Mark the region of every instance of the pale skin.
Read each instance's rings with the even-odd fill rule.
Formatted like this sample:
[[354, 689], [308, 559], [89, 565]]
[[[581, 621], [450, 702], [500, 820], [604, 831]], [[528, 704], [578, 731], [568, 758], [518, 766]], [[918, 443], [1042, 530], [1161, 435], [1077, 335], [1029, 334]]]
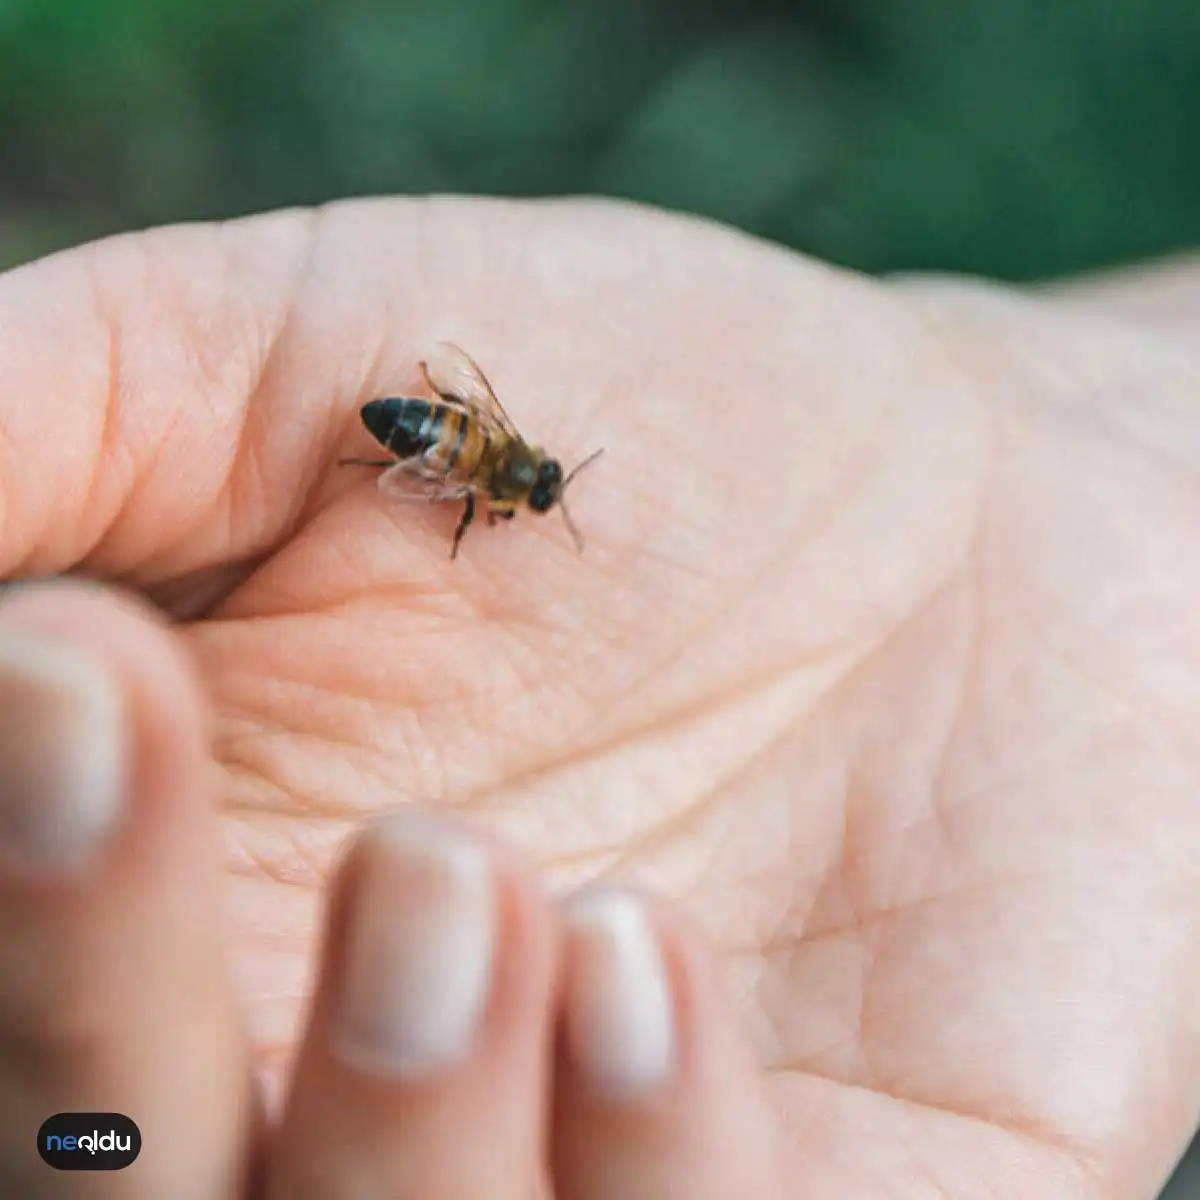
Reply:
[[[0, 875], [0, 1191], [37, 1198], [64, 1186], [33, 1154], [33, 1130], [53, 1111], [93, 1109], [137, 1114], [145, 1149], [128, 1172], [74, 1177], [81, 1197], [499, 1198], [802, 1197], [1153, 1198], [1189, 1139], [1200, 1103], [1200, 880], [1200, 268], [1188, 266], [1028, 293], [965, 281], [862, 279], [703, 223], [611, 204], [404, 200], [150, 232], [70, 252], [0, 277], [0, 552], [5, 579], [71, 572], [140, 592], [172, 615], [82, 584], [19, 589], [0, 606], [0, 644], [32, 638], [100, 665], [125, 698], [131, 764], [122, 817], [80, 868], [31, 878], [15, 860]], [[361, 1072], [330, 1051], [329, 1012], [366, 861], [386, 879], [377, 925], [420, 892], [373, 833], [345, 860], [346, 839], [397, 805], [489, 861], [503, 910], [486, 1010], [464, 1056], [418, 1080]], [[587, 549], [577, 554], [557, 512], [471, 528], [454, 563], [448, 546], [461, 506], [390, 505], [369, 472], [336, 463], [374, 450], [356, 415], [365, 399], [411, 391], [420, 357], [436, 339], [457, 341], [481, 363], [521, 431], [571, 465], [604, 446], [568, 497]], [[560, 1029], [588, 986], [563, 896], [596, 881], [634, 890], [667, 963], [676, 1050], [664, 1079], [633, 1099], [600, 1091]], [[311, 1032], [308, 1004], [330, 889], [339, 894]], [[258, 1118], [251, 1081], [260, 1075], [283, 1131]]]

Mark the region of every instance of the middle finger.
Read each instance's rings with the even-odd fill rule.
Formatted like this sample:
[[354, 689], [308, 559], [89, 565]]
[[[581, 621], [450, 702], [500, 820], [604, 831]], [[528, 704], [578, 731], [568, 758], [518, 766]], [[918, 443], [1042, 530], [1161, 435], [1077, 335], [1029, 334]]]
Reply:
[[291, 1200], [397, 1200], [433, 1196], [448, 1200], [528, 1200], [539, 1185], [544, 1161], [555, 949], [554, 923], [549, 907], [515, 869], [480, 840], [433, 818], [403, 814], [381, 820], [361, 838], [348, 856], [335, 884], [323, 974], [270, 1171], [269, 1197]]

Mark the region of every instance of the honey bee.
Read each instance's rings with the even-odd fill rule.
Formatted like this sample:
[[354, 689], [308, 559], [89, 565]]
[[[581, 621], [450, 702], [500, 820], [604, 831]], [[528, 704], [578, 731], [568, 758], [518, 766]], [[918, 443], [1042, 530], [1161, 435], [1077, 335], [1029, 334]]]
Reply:
[[397, 500], [434, 503], [461, 499], [466, 503], [454, 537], [449, 558], [454, 559], [481, 500], [490, 527], [499, 519], [510, 520], [521, 505], [541, 515], [558, 505], [578, 551], [583, 552], [583, 539], [570, 516], [563, 494], [574, 477], [604, 451], [598, 449], [564, 477], [560, 462], [525, 441], [506, 412], [479, 366], [462, 349], [451, 343], [440, 343], [432, 374], [428, 360], [418, 366], [432, 398], [396, 397], [373, 399], [361, 407], [360, 416], [368, 432], [395, 458], [387, 460], [342, 459], [340, 464], [386, 468], [378, 483]]

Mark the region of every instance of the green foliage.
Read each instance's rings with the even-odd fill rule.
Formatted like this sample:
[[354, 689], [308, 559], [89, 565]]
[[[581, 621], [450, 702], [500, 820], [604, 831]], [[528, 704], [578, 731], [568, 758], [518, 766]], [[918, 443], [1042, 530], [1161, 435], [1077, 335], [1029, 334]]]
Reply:
[[0, 0], [0, 265], [108, 231], [184, 219], [219, 217], [358, 194], [458, 191], [523, 195], [588, 191], [626, 196], [716, 217], [834, 261], [871, 271], [934, 267], [1025, 279], [1144, 257], [1196, 243], [1200, 221], [1200, 7], [1194, 0], [958, 0], [844, 0], [796, 5], [668, 0], [322, 0], [308, 4], [268, 0]]

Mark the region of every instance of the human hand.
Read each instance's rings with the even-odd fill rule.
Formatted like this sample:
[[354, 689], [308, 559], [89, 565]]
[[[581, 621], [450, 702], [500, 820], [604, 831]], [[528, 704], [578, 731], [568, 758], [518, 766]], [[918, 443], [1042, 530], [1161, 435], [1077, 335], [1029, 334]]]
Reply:
[[[886, 284], [850, 277], [709, 226], [611, 205], [414, 201], [352, 205], [117, 240], [49, 260], [0, 280], [0, 364], [5, 381], [2, 566], [6, 578], [72, 571], [144, 591], [179, 619], [170, 636], [105, 598], [17, 594], [0, 613], [12, 641], [40, 632], [99, 657], [122, 682], [136, 727], [131, 829], [104, 873], [77, 893], [15, 880], [0, 897], [9, 1056], [24, 1066], [0, 1087], [34, 1125], [57, 1107], [135, 1110], [147, 1141], [130, 1194], [226, 1196], [258, 1140], [236, 999], [245, 1007], [253, 1054], [276, 1083], [293, 1055], [330, 869], [344, 835], [380, 810], [411, 802], [448, 812], [532, 865], [499, 868], [527, 926], [499, 947], [523, 1036], [502, 1038], [509, 1060], [472, 1062], [449, 1091], [331, 1087], [326, 1065], [278, 1170], [363, 1169], [389, 1158], [418, 1163], [417, 1195], [472, 1161], [507, 1163], [514, 1195], [525, 1195], [546, 1122], [537, 1068], [554, 995], [558, 926], [530, 876], [557, 892], [595, 879], [652, 889], [678, 900], [717, 952], [756, 1071], [745, 1069], [699, 949], [668, 912], [655, 917], [679, 968], [677, 1006], [701, 1016], [680, 1051], [693, 1069], [664, 1112], [595, 1111], [560, 1063], [551, 1149], [561, 1196], [690, 1194], [919, 1195], [1152, 1195], [1194, 1122], [1195, 777], [1200, 736], [1194, 596], [1200, 579], [1196, 330], [1086, 294], [1027, 297], [935, 280]], [[457, 509], [397, 508], [337, 458], [370, 448], [355, 416], [363, 399], [408, 390], [420, 351], [450, 337], [479, 358], [523, 431], [572, 463], [602, 444], [607, 452], [570, 497], [588, 549], [577, 557], [556, 515], [471, 531], [456, 562], [447, 559]], [[207, 777], [198, 709], [179, 651], [193, 658], [212, 717], [216, 776]], [[237, 992], [227, 983], [221, 897], [231, 898]], [[26, 1140], [15, 1139], [5, 1167], [34, 1196]], [[216, 801], [226, 853], [220, 879], [209, 812]]]

